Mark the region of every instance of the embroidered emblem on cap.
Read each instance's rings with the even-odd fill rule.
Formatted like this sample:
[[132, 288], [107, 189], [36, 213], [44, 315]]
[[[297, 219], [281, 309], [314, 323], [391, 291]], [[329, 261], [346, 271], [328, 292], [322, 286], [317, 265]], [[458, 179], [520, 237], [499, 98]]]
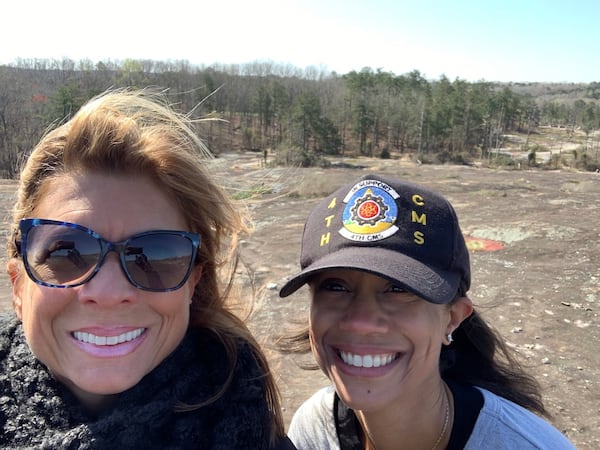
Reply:
[[399, 229], [395, 224], [398, 212], [395, 200], [400, 196], [395, 190], [385, 183], [375, 180], [363, 180], [353, 186], [344, 199], [345, 206], [342, 216], [343, 227], [338, 231], [342, 236], [352, 241], [377, 241], [393, 235]]

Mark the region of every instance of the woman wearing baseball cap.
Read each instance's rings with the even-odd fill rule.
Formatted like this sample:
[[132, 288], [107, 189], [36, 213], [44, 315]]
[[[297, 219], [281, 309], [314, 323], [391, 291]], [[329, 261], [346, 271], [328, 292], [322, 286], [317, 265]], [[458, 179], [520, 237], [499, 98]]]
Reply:
[[282, 346], [286, 351], [303, 352], [311, 349], [319, 366], [332, 382], [332, 386], [320, 390], [302, 405], [293, 417], [288, 434], [298, 449], [512, 449], [573, 449], [573, 445], [556, 429], [539, 416], [547, 415], [537, 382], [522, 370], [510, 354], [502, 340], [478, 315], [467, 295], [470, 285], [470, 266], [469, 255], [454, 209], [446, 199], [429, 189], [396, 179], [372, 175], [367, 175], [339, 189], [317, 205], [307, 219], [302, 240], [301, 271], [283, 286], [279, 295], [286, 298], [306, 283], [310, 288], [311, 302], [308, 330], [283, 342]]

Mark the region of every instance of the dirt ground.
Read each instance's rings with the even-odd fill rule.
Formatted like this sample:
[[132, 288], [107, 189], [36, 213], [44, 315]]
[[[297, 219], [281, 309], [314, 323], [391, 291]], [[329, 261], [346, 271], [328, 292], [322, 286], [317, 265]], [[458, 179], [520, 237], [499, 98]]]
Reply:
[[[298, 169], [262, 167], [260, 158], [254, 154], [231, 154], [215, 160], [215, 169], [240, 198], [263, 192], [259, 198], [247, 200], [255, 223], [255, 232], [243, 242], [244, 267], [240, 271], [240, 286], [246, 289], [252, 283], [255, 288], [254, 308], [249, 320], [251, 328], [268, 353], [281, 390], [286, 424], [299, 404], [328, 381], [320, 372], [302, 370], [299, 365], [312, 360], [280, 355], [272, 349], [275, 338], [306, 318], [308, 309], [307, 291], [303, 289], [286, 299], [278, 298], [278, 289], [286, 278], [297, 270], [303, 222], [310, 209], [322, 197], [354, 178], [368, 172], [391, 174], [434, 188], [448, 197], [455, 207], [471, 249], [473, 280], [470, 295], [482, 315], [500, 331], [528, 369], [541, 383], [547, 408], [552, 413], [555, 426], [565, 433], [579, 449], [599, 449], [600, 443], [600, 174], [565, 171], [496, 170], [475, 167], [419, 165], [406, 161], [371, 159], [346, 159], [327, 169]], [[7, 276], [0, 273], [0, 309], [10, 309], [10, 292]], [[13, 199], [15, 182], [0, 182], [0, 202], [8, 209]]]

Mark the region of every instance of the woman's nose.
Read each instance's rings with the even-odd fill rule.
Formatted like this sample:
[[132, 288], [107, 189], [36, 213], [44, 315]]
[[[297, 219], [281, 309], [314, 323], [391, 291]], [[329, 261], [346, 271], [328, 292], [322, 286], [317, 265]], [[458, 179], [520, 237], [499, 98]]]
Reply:
[[118, 255], [110, 252], [105, 258], [102, 264], [95, 275], [86, 283], [82, 285], [79, 293], [81, 302], [88, 303], [93, 303], [105, 307], [111, 307], [126, 303], [130, 303], [135, 299], [138, 289], [131, 284], [122, 270], [120, 261]]
[[370, 293], [364, 294], [357, 293], [349, 304], [344, 314], [340, 323], [340, 328], [346, 331], [350, 331], [365, 334], [386, 332], [388, 323], [385, 313], [382, 310], [377, 300], [376, 296]]

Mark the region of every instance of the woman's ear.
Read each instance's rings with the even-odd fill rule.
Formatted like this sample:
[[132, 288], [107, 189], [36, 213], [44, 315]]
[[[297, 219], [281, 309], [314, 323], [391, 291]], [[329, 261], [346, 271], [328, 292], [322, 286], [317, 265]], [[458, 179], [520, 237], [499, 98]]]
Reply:
[[12, 287], [13, 301], [13, 307], [19, 319], [21, 319], [22, 314], [22, 310], [21, 291], [23, 283], [21, 281], [21, 266], [20, 261], [12, 257], [7, 264], [7, 270], [11, 283]]
[[192, 272], [190, 278], [192, 278], [192, 283], [194, 287], [198, 284], [201, 279], [203, 270], [203, 266], [199, 264], [195, 266], [194, 266], [192, 270]]
[[473, 310], [473, 306], [472, 302], [469, 297], [464, 296], [454, 300], [450, 306], [450, 321], [448, 324], [448, 328], [446, 331], [447, 334], [451, 334], [455, 329], [459, 327], [462, 322], [472, 314]]

